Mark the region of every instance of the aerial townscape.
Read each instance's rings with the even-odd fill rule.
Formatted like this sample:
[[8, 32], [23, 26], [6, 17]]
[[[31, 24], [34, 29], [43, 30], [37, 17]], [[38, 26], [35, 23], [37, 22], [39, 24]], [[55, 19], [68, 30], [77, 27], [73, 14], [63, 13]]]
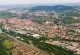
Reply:
[[76, 6], [78, 5], [73, 6], [75, 5], [65, 5], [61, 4], [63, 5], [56, 5], [50, 6], [44, 5], [46, 6], [41, 5], [35, 6], [37, 5], [28, 7], [26, 5], [22, 5], [8, 6], [9, 5], [4, 6], [0, 6], [0, 55], [80, 55], [80, 5]]

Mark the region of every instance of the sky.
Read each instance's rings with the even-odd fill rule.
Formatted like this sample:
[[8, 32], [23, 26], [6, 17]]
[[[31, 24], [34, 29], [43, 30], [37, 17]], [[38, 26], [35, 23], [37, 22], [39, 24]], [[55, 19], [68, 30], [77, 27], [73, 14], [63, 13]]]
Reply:
[[33, 4], [55, 4], [58, 3], [56, 4], [61, 3], [72, 3], [77, 2], [75, 3], [80, 2], [80, 0], [0, 0], [0, 5], [6, 5], [19, 4], [30, 4], [28, 5]]

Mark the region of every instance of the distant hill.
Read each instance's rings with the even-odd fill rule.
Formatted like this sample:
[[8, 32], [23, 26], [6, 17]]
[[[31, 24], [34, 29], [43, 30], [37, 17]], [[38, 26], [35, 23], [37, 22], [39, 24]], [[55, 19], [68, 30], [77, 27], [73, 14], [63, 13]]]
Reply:
[[67, 10], [75, 8], [70, 6], [57, 5], [55, 6], [39, 6], [33, 7], [30, 11], [42, 10], [51, 11], [53, 10], [58, 11], [62, 11]]
[[77, 2], [73, 3], [64, 3], [60, 5], [70, 6], [77, 7], [75, 6], [80, 7], [80, 2], [75, 3]]

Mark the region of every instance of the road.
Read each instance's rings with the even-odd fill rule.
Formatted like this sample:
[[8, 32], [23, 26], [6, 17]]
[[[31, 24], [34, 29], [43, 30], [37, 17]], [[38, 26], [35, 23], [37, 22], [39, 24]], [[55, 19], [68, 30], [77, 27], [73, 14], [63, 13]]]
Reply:
[[19, 40], [10, 35], [6, 35], [11, 38], [15, 41], [17, 42], [30, 48], [38, 51], [41, 52], [42, 55], [49, 55], [49, 54], [39, 49], [32, 44], [30, 45]]

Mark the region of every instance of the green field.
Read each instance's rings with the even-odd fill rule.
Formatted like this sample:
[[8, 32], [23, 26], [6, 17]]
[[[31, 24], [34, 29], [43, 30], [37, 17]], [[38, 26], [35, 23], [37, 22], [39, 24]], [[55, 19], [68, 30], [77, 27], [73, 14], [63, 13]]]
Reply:
[[9, 46], [10, 48], [12, 44], [7, 40], [5, 42], [4, 40], [4, 45], [8, 48]]

